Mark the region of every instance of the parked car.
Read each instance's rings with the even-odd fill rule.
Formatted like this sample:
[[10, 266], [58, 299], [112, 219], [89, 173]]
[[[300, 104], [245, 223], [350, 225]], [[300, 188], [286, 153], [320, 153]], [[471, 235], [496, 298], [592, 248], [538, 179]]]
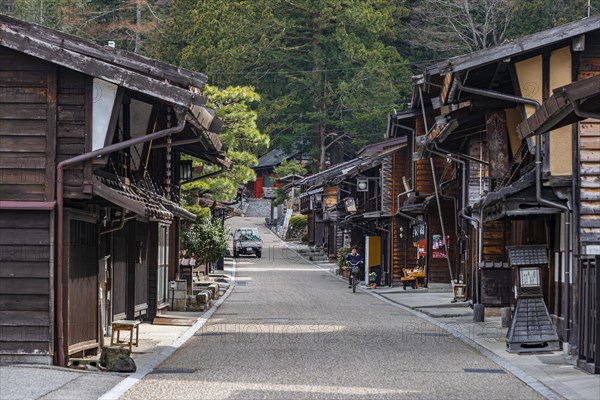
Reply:
[[237, 257], [242, 254], [248, 255], [253, 254], [258, 258], [261, 258], [263, 243], [257, 228], [239, 228], [234, 232], [233, 239], [233, 249], [234, 257]]

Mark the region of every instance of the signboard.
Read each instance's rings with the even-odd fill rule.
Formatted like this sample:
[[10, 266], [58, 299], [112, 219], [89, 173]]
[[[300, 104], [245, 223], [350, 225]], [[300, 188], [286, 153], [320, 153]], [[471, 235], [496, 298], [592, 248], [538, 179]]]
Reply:
[[520, 287], [540, 287], [540, 271], [538, 267], [522, 267], [519, 269], [520, 277]]
[[192, 284], [193, 276], [192, 271], [193, 273], [193, 267], [190, 265], [180, 265], [179, 278], [181, 280], [185, 280], [189, 286], [190, 285]]
[[412, 224], [412, 230], [413, 242], [419, 242], [420, 240], [425, 238], [426, 234], [426, 225], [423, 223]]
[[354, 213], [357, 212], [356, 202], [355, 202], [354, 198], [349, 197], [344, 199], [344, 203], [346, 210], [346, 212], [350, 213]]
[[426, 239], [422, 239], [418, 241], [417, 249], [418, 247], [418, 257], [425, 257], [427, 253], [426, 243]]
[[508, 142], [506, 122], [504, 111], [496, 112], [487, 115], [486, 125], [488, 141], [488, 148], [490, 156], [490, 174], [493, 179], [502, 179], [509, 169], [508, 148]]
[[448, 234], [446, 237], [445, 244], [442, 238], [442, 234], [434, 234], [432, 238], [433, 238], [432, 243], [432, 258], [437, 259], [443, 259], [448, 258], [448, 253], [447, 249], [449, 244], [449, 240], [450, 238]]

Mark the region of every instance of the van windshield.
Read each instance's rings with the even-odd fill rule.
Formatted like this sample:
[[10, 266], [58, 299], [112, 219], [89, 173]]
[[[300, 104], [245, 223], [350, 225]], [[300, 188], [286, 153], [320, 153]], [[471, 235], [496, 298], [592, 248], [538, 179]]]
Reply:
[[239, 240], [246, 241], [255, 241], [260, 240], [260, 238], [258, 232], [247, 230], [243, 231], [241, 231], [239, 235]]

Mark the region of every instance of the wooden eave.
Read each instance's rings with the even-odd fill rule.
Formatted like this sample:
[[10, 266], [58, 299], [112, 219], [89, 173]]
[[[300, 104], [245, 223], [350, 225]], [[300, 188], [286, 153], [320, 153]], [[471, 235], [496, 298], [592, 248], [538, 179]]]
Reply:
[[525, 139], [539, 133], [544, 133], [577, 122], [587, 118], [584, 116], [579, 116], [576, 108], [580, 108], [588, 112], [600, 114], [600, 75], [598, 75], [587, 79], [578, 81], [554, 90], [554, 94], [545, 101], [535, 113], [517, 126], [517, 132], [521, 140]]
[[422, 113], [421, 109], [412, 109], [400, 113], [392, 114], [388, 114], [387, 137], [391, 138], [395, 138], [410, 135], [410, 130], [414, 129], [415, 122], [415, 118], [421, 117]]
[[331, 177], [339, 173], [344, 169], [349, 168], [363, 161], [363, 159], [359, 158], [355, 158], [355, 159], [338, 164], [316, 174], [306, 177], [302, 180], [296, 182], [294, 186], [306, 185], [310, 185], [311, 187], [315, 185], [321, 185], [327, 180]]
[[406, 136], [402, 136], [400, 137], [394, 138], [383, 141], [365, 146], [357, 152], [357, 156], [363, 158], [370, 157], [385, 156], [406, 146], [407, 140]]
[[[32, 35], [33, 32], [19, 29], [19, 25], [13, 26], [12, 22], [17, 20], [0, 15], [0, 45], [56, 64], [109, 82], [136, 92], [145, 94], [176, 106], [188, 108], [194, 105], [203, 106], [206, 102], [206, 97], [185, 88], [173, 85], [164, 80], [160, 80], [145, 74], [141, 71], [128, 69], [120, 65], [111, 63], [105, 59], [101, 59], [82, 52], [78, 52], [65, 46], [52, 43], [42, 36]], [[110, 54], [110, 50], [103, 49], [105, 53]]]
[[[233, 163], [226, 155], [226, 151], [218, 135], [212, 131], [204, 129], [189, 109], [185, 116], [186, 122], [183, 130], [172, 138], [171, 146], [184, 153], [222, 167], [226, 169], [230, 169]], [[163, 138], [154, 142], [151, 148], [166, 147], [166, 139]], [[220, 128], [213, 128], [217, 124], [223, 123], [215, 117], [211, 122], [209, 129], [214, 129], [219, 132]], [[166, 114], [161, 114], [159, 118], [159, 126], [167, 126]]]
[[[480, 199], [473, 205], [473, 209], [478, 210], [483, 209], [484, 213], [484, 221], [488, 221], [499, 220], [505, 218], [522, 218], [539, 217], [540, 215], [555, 214], [560, 212], [558, 208], [549, 207], [539, 204], [536, 197], [535, 182], [535, 171], [531, 170], [509, 186], [504, 187], [494, 192], [490, 192]], [[565, 201], [557, 197], [553, 189], [543, 185], [542, 190], [543, 197], [558, 203], [565, 203]]]
[[345, 170], [341, 171], [341, 173], [330, 178], [329, 183], [332, 185], [337, 186], [354, 178], [360, 174], [373, 168], [378, 167], [382, 164], [380, 159], [370, 159], [362, 162]]
[[540, 32], [486, 49], [481, 50], [460, 56], [454, 57], [437, 64], [440, 73], [443, 74], [462, 71], [495, 62], [557, 43], [576, 36], [600, 29], [600, 14], [561, 26]]
[[186, 220], [193, 221], [196, 219], [196, 215], [188, 211], [179, 204], [164, 198], [161, 200], [161, 204], [170, 212], [174, 215]]
[[194, 129], [186, 129], [185, 131], [177, 135], [177, 140], [180, 141], [190, 140], [189, 143], [178, 145], [174, 144], [181, 152], [217, 165], [221, 166], [226, 169], [230, 169], [233, 163], [225, 154], [222, 150], [222, 145], [217, 135], [211, 132]]
[[412, 109], [410, 110], [409, 110], [394, 114], [390, 114], [390, 118], [395, 121], [401, 121], [419, 116], [421, 115], [421, 110], [419, 109]]
[[0, 25], [7, 24], [22, 33], [39, 38], [51, 44], [104, 61], [108, 63], [140, 73], [156, 79], [167, 80], [185, 87], [191, 86], [203, 89], [208, 79], [204, 74], [187, 70], [134, 53], [98, 45], [94, 42], [58, 31], [0, 14]]
[[93, 194], [102, 198], [113, 204], [128, 210], [142, 217], [148, 218], [161, 221], [171, 221], [174, 215], [169, 211], [146, 190], [140, 188], [127, 185], [123, 185], [110, 179], [98, 176], [93, 176]]

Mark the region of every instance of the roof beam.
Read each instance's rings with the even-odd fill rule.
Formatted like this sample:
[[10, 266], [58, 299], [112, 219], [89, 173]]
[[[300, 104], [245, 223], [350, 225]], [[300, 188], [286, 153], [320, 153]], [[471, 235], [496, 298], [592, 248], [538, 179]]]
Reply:
[[171, 104], [188, 108], [192, 105], [205, 105], [206, 97], [193, 92], [124, 68], [113, 65], [86, 55], [80, 54], [43, 41], [38, 38], [26, 36], [0, 24], [0, 44], [4, 46], [41, 59], [102, 79], [115, 84], [162, 100]]

